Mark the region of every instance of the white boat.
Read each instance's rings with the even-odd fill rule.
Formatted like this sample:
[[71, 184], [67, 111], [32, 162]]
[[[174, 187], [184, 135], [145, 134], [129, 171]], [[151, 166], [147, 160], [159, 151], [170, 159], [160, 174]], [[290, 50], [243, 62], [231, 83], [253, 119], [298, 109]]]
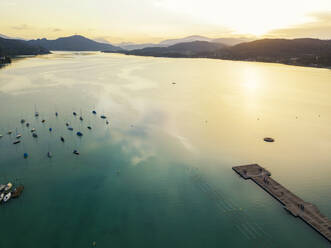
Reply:
[[10, 192], [8, 193], [4, 196], [4, 197], [3, 201], [6, 202], [11, 198], [11, 192]]
[[0, 134], [0, 138], [2, 138], [4, 136]]
[[13, 184], [9, 182], [6, 186], [4, 190], [5, 191], [7, 191], [11, 189], [13, 185], [11, 185]]
[[36, 130], [37, 129], [33, 128], [32, 127], [31, 132], [35, 132]]
[[12, 134], [12, 130], [10, 130], [6, 133], [8, 133], [8, 135]]
[[16, 139], [20, 139], [22, 136], [23, 135], [19, 134], [16, 136]]
[[1, 193], [0, 196], [0, 203], [4, 198], [4, 193]]

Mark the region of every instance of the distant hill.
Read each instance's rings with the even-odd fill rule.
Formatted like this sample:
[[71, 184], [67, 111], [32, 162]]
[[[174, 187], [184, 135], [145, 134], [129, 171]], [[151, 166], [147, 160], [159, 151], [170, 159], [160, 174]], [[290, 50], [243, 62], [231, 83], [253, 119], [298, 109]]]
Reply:
[[194, 42], [189, 42], [176, 44], [168, 47], [151, 47], [129, 51], [126, 51], [122, 53], [133, 55], [151, 56], [162, 57], [193, 57], [197, 56], [202, 53], [207, 53], [221, 49], [227, 47], [220, 43], [213, 43], [205, 41], [192, 41]]
[[7, 56], [28, 55], [32, 55], [45, 54], [49, 53], [49, 50], [39, 46], [35, 46], [28, 44], [28, 42], [21, 40], [8, 39], [0, 38], [0, 56]]
[[306, 38], [304, 39], [264, 39], [251, 42], [243, 43], [225, 49], [221, 49], [213, 54], [209, 53], [208, 57], [220, 58], [222, 59], [245, 60], [268, 62], [275, 62], [298, 65], [323, 66], [331, 67], [331, 40], [323, 40]]
[[110, 44], [102, 43], [89, 39], [79, 35], [76, 35], [72, 36], [59, 38], [55, 40], [41, 39], [31, 40], [27, 42], [31, 45], [34, 45], [41, 46], [49, 50], [60, 51], [58, 50], [67, 51], [97, 51], [108, 50], [110, 51], [123, 50], [119, 47], [117, 47]]
[[174, 39], [170, 39], [162, 41], [159, 43], [144, 43], [140, 44], [132, 43], [121, 43], [116, 46], [118, 46], [126, 50], [130, 50], [141, 49], [148, 47], [166, 47], [177, 44], [198, 41], [205, 41], [213, 43], [221, 43], [225, 45], [231, 46], [244, 42], [252, 41], [252, 39], [246, 38], [216, 38], [218, 39], [209, 38], [204, 36], [196, 35], [192, 35], [194, 36], [190, 36], [182, 38]]

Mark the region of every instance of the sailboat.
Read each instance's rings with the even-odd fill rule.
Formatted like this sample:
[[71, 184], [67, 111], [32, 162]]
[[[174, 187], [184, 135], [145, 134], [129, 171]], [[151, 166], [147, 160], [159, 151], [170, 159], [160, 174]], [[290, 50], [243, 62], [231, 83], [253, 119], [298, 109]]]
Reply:
[[38, 117], [39, 116], [39, 112], [37, 111], [36, 104], [34, 105], [35, 111], [35, 117]]

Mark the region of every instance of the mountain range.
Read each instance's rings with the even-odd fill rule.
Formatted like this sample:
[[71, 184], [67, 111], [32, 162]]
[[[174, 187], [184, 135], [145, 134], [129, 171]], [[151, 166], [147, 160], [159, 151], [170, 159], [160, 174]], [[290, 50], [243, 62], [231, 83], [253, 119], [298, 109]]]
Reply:
[[27, 42], [22, 40], [10, 39], [0, 38], [0, 57], [5, 56], [29, 55], [31, 55], [45, 54], [49, 53], [49, 50], [42, 47], [28, 44]]
[[184, 43], [198, 41], [205, 41], [215, 43], [221, 43], [225, 45], [231, 46], [244, 42], [252, 41], [252, 39], [243, 37], [241, 38], [219, 38], [215, 39], [206, 37], [205, 36], [193, 35], [194, 36], [183, 37], [185, 38], [174, 39], [170, 39], [162, 41], [159, 43], [145, 43], [139, 44], [133, 43], [127, 42], [129, 43], [121, 43], [116, 45], [118, 46], [125, 50], [129, 50], [142, 49], [148, 47], [166, 47], [180, 43]]
[[66, 37], [62, 37], [55, 40], [49, 40], [45, 38], [42, 39], [30, 40], [26, 42], [30, 45], [41, 46], [49, 50], [54, 51], [96, 51], [107, 50], [111, 51], [122, 50], [122, 48], [114, 46], [110, 44], [102, 43], [89, 39], [79, 35], [74, 35], [72, 36]]

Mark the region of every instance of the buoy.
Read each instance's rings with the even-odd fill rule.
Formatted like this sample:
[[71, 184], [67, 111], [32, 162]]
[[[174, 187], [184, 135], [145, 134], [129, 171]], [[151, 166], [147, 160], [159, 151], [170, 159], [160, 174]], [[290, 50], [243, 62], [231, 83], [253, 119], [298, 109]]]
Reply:
[[23, 157], [26, 159], [28, 157], [28, 153], [24, 153]]
[[274, 139], [270, 137], [268, 137], [264, 138], [264, 141], [267, 142], [274, 142], [275, 140]]

